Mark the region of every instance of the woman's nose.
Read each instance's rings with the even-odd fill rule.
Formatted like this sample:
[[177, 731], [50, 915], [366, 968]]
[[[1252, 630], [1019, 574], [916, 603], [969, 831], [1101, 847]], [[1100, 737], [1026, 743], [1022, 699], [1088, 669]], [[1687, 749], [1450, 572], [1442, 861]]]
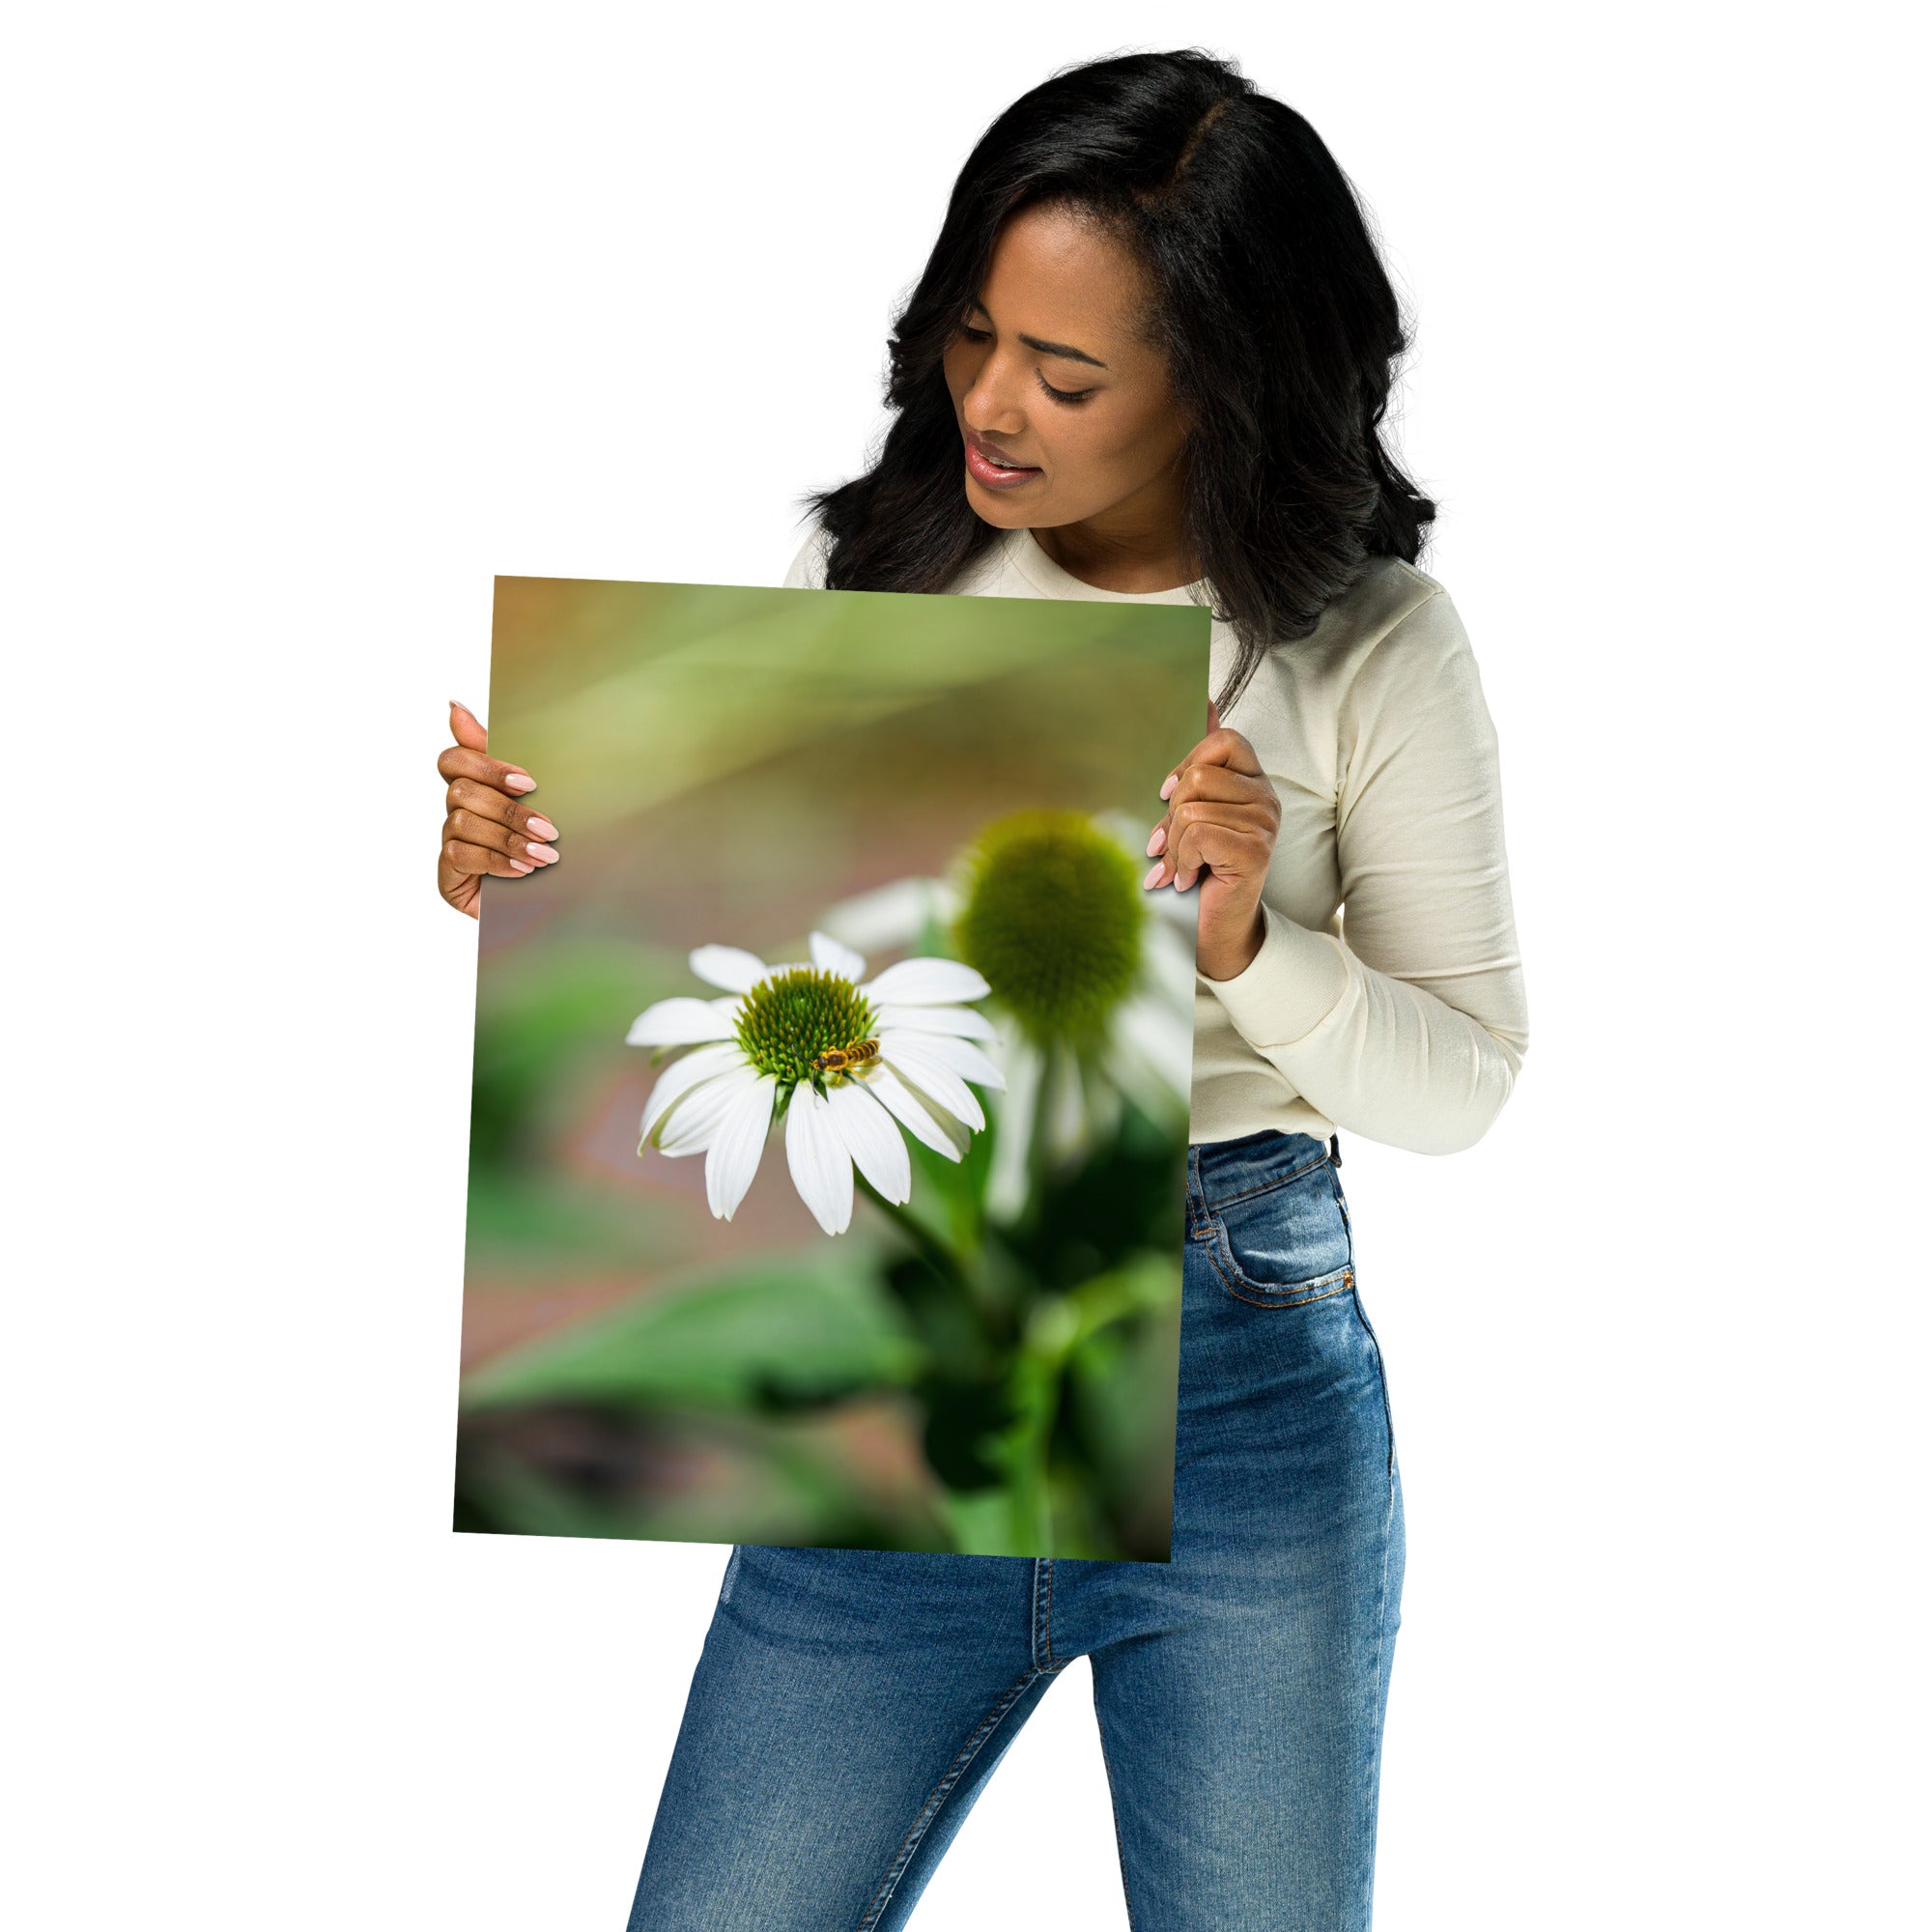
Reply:
[[997, 356], [988, 356], [962, 399], [961, 410], [967, 427], [978, 433], [992, 435], [1016, 435], [1026, 429], [1026, 415], [1018, 404], [1018, 390], [1010, 372], [1003, 369]]

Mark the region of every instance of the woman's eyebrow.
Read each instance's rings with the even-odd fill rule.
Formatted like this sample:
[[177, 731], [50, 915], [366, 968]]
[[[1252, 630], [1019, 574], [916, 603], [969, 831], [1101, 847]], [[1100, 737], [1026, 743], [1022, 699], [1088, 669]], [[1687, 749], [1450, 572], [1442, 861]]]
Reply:
[[1074, 347], [1044, 341], [1022, 333], [1017, 339], [1027, 346], [1038, 352], [1103, 369], [1109, 365]]
[[[1055, 355], [1103, 369], [1109, 365], [1073, 346], [1049, 342], [1022, 333], [1016, 339], [1039, 353]], [[969, 312], [981, 314], [991, 321], [990, 314], [981, 301], [976, 300], [969, 304]]]

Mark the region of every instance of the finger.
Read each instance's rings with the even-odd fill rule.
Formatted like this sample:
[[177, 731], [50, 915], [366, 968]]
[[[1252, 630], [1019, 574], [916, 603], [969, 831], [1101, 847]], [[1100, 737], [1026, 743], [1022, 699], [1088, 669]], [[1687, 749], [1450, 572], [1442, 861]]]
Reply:
[[1270, 836], [1279, 825], [1279, 804], [1271, 789], [1262, 793], [1244, 792], [1204, 796], [1178, 795], [1172, 802], [1169, 812], [1154, 826], [1145, 849], [1151, 859], [1167, 852], [1177, 837], [1179, 827], [1190, 816], [1250, 824], [1255, 830], [1266, 829]]
[[1204, 870], [1233, 878], [1247, 877], [1265, 869], [1269, 844], [1264, 834], [1250, 827], [1205, 821], [1185, 822], [1178, 832], [1169, 863], [1173, 868], [1177, 890], [1188, 891]]
[[1211, 736], [1220, 731], [1222, 727], [1217, 703], [1210, 697], [1208, 703], [1207, 724], [1208, 734]]
[[1201, 815], [1227, 820], [1234, 814], [1251, 813], [1256, 827], [1265, 827], [1270, 838], [1280, 823], [1280, 799], [1268, 780], [1247, 778], [1222, 765], [1189, 766], [1180, 775], [1180, 781], [1170, 799], [1168, 812], [1153, 829], [1145, 851], [1151, 859], [1164, 853], [1173, 842], [1183, 809], [1208, 808]]
[[477, 752], [487, 752], [487, 729], [473, 712], [457, 700], [450, 699], [450, 727], [452, 737], [463, 747]]
[[[1236, 873], [1265, 868], [1271, 854], [1275, 830], [1272, 814], [1257, 816], [1227, 806], [1194, 806], [1174, 815], [1169, 828], [1170, 843], [1143, 880], [1143, 889], [1153, 890], [1174, 882], [1186, 891], [1202, 866], [1202, 837], [1207, 834]], [[1204, 816], [1208, 812], [1220, 813], [1219, 817]], [[1216, 860], [1216, 870], [1224, 861]]]
[[536, 789], [536, 781], [520, 767], [492, 758], [473, 749], [453, 745], [442, 752], [438, 760], [438, 771], [447, 781], [465, 778], [495, 787], [508, 795], [525, 794]]
[[554, 841], [560, 836], [556, 826], [526, 805], [475, 780], [458, 779], [448, 785], [445, 802], [450, 810], [464, 810], [499, 823], [535, 840]]
[[1264, 776], [1263, 768], [1249, 741], [1241, 734], [1223, 727], [1205, 736], [1172, 770], [1160, 792], [1163, 798], [1169, 797], [1178, 782], [1179, 772], [1192, 764], [1224, 764], [1250, 777]]
[[524, 876], [535, 868], [531, 863], [513, 859], [505, 852], [469, 843], [448, 836], [442, 842], [440, 862], [449, 871], [458, 874], [483, 874], [500, 876]]
[[528, 838], [493, 818], [461, 808], [450, 812], [445, 822], [444, 837], [476, 846], [504, 853], [511, 858], [533, 866], [554, 864], [560, 856], [554, 847]]
[[1189, 763], [1179, 770], [1174, 789], [1168, 795], [1169, 810], [1189, 799], [1201, 799], [1258, 803], [1274, 796], [1274, 788], [1265, 778], [1257, 778], [1221, 763]]

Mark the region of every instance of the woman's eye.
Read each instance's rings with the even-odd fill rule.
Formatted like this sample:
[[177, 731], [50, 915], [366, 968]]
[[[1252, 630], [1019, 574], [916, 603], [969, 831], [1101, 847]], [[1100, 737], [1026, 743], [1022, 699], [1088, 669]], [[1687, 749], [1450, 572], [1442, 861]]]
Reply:
[[1085, 401], [1094, 393], [1091, 389], [1070, 391], [1059, 389], [1046, 382], [1043, 376], [1037, 376], [1039, 385], [1046, 395], [1057, 402], [1065, 404], [1077, 404]]
[[958, 332], [963, 339], [977, 343], [990, 340], [990, 331], [961, 324]]

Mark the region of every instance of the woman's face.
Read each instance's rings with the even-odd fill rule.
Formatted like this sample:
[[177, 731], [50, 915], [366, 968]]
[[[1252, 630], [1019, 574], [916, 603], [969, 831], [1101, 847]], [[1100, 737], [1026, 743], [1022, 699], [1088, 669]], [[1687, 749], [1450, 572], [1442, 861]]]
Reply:
[[965, 490], [976, 514], [998, 527], [1054, 527], [1098, 520], [1105, 528], [1179, 529], [1184, 422], [1171, 389], [1164, 359], [1139, 331], [1148, 293], [1136, 262], [1100, 226], [1065, 209], [1035, 208], [1014, 215], [1000, 233], [978, 300], [944, 356], [945, 375], [964, 441]]

